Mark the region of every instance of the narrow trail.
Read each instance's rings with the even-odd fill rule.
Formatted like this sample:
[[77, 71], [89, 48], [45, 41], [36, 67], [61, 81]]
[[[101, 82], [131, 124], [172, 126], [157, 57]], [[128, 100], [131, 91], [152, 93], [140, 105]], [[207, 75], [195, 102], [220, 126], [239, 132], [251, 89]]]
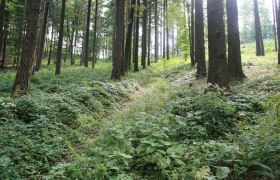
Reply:
[[132, 119], [136, 121], [140, 118], [138, 117], [147, 114], [157, 116], [157, 114], [162, 112], [162, 109], [165, 104], [170, 98], [173, 95], [181, 88], [189, 88], [196, 84], [196, 86], [201, 86], [201, 84], [205, 84], [205, 79], [197, 82], [191, 72], [186, 73], [183, 77], [182, 75], [174, 77], [175, 78], [169, 79], [159, 78], [157, 81], [146, 86], [136, 86], [136, 90], [129, 101], [125, 102], [119, 107], [112, 114], [105, 118], [105, 122], [110, 122], [111, 127], [115, 127], [119, 125], [124, 125], [128, 123], [131, 123]]
[[[165, 82], [161, 82], [159, 83], [155, 83], [148, 86], [142, 86], [138, 87], [134, 93], [129, 101], [125, 102], [118, 107], [111, 115], [105, 118], [105, 122], [110, 123], [111, 127], [115, 127], [119, 125], [123, 125], [132, 121], [130, 120], [133, 119], [137, 120], [139, 115], [139, 114], [144, 113], [153, 113], [152, 114], [158, 111], [162, 106], [166, 100], [168, 96], [169, 92], [169, 90], [161, 89], [164, 83], [164, 87], [167, 83], [169, 89], [171, 87], [170, 83]], [[154, 107], [155, 108], [150, 108], [150, 107]]]
[[128, 101], [127, 101], [121, 105], [121, 109], [120, 109], [119, 113], [122, 112], [126, 112], [130, 110], [131, 108], [131, 107], [135, 106], [135, 105], [137, 101], [137, 99], [141, 99], [141, 98], [146, 95], [145, 94], [149, 93], [149, 92], [151, 89], [147, 87], [141, 86], [140, 86], [136, 88], [136, 90], [132, 96], [132, 98]]

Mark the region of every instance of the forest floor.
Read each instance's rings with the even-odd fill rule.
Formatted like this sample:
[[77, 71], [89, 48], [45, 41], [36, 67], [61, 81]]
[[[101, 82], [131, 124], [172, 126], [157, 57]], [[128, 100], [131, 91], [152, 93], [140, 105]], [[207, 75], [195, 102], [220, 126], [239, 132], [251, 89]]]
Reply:
[[179, 58], [168, 60], [163, 60], [137, 73], [129, 73], [121, 82], [114, 82], [110, 81], [111, 62], [98, 62], [94, 70], [64, 65], [61, 76], [55, 76], [53, 72], [54, 66], [44, 66], [41, 72], [35, 74], [32, 80], [30, 95], [16, 99], [10, 98], [10, 92], [15, 75], [14, 71], [0, 72], [0, 179], [19, 179], [23, 178], [40, 179], [197, 179], [279, 179], [280, 175], [280, 71], [276, 64], [276, 53], [269, 51], [265, 57], [255, 57], [251, 47], [243, 45], [243, 60], [244, 70], [247, 77], [243, 82], [231, 82], [231, 92], [225, 91], [215, 86], [206, 84], [206, 79], [195, 80], [195, 68], [191, 67], [189, 62]]

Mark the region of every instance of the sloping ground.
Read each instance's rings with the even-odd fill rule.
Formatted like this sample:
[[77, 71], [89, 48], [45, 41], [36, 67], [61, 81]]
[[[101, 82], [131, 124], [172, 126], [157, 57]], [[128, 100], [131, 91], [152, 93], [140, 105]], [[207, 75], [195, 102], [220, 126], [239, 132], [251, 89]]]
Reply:
[[[278, 69], [272, 66], [272, 60], [264, 64], [258, 60], [253, 63], [246, 61], [245, 68], [248, 78], [244, 83], [232, 82], [232, 92], [226, 92], [212, 85], [208, 86], [204, 80], [194, 80], [194, 70], [182, 60], [174, 59], [170, 61], [162, 61], [139, 73], [132, 73], [122, 82], [106, 82], [110, 70], [108, 64], [101, 64], [95, 72], [89, 71], [81, 72], [81, 68], [65, 69], [63, 75], [59, 77], [53, 77], [47, 70], [34, 77], [31, 95], [19, 99], [1, 98], [1, 102], [0, 151], [0, 178], [63, 179], [211, 179], [279, 179], [280, 163], [279, 86], [280, 78]], [[0, 81], [5, 87], [1, 86], [0, 92], [3, 96], [7, 96], [11, 86], [9, 79], [14, 74], [6, 74], [6, 78]]]
[[155, 76], [151, 79], [155, 79], [131, 99], [133, 100], [104, 120], [107, 124], [98, 136], [86, 140], [83, 148], [75, 151], [71, 160], [67, 163], [62, 163], [53, 168], [46, 177], [51, 178], [59, 177], [63, 178], [96, 179], [207, 179], [279, 179], [280, 145], [279, 106], [280, 102], [279, 93], [279, 87], [280, 77], [277, 69], [272, 67], [273, 71], [262, 71], [258, 77], [252, 77], [259, 68], [247, 74], [250, 78], [244, 83], [233, 83], [233, 92], [226, 92], [212, 85], [208, 86], [204, 83], [205, 80], [195, 81], [193, 76], [182, 72], [189, 67], [179, 66], [168, 73], [163, 73], [160, 77]]
[[[62, 76], [54, 76], [50, 70], [46, 69], [33, 77], [30, 95], [15, 99], [9, 97], [15, 72], [9, 72], [1, 74], [0, 87], [0, 169], [0, 179], [14, 179], [23, 178], [40, 179], [45, 174], [57, 163], [61, 161], [67, 161], [71, 148], [79, 146], [85, 137], [97, 135], [102, 127], [101, 118], [108, 115], [121, 103], [130, 99], [131, 94], [135, 91], [136, 83], [128, 81], [118, 82], [107, 82], [97, 81], [93, 79], [108, 78], [102, 74], [108, 70], [106, 64], [100, 64], [103, 65], [94, 71], [88, 71], [78, 67], [74, 68], [65, 68]], [[98, 76], [94, 73], [101, 72]]]

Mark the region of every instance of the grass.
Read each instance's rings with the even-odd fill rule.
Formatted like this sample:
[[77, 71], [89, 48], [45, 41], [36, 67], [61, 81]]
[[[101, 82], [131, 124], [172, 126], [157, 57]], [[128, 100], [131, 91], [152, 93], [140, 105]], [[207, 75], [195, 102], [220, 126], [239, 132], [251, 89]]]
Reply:
[[279, 70], [276, 65], [276, 53], [271, 51], [272, 43], [267, 48], [267, 57], [255, 57], [252, 44], [242, 45], [244, 70], [248, 78], [243, 82], [231, 82], [233, 93], [225, 92], [215, 86], [209, 86], [205, 83], [205, 79], [196, 81], [194, 77], [195, 71], [189, 63], [178, 57], [168, 60], [162, 60], [137, 73], [131, 72], [120, 82], [110, 81], [111, 63], [103, 61], [98, 62], [94, 70], [76, 66], [72, 67], [64, 64], [62, 70], [62, 74], [58, 76], [54, 75], [54, 65], [47, 66], [33, 76], [30, 95], [17, 99], [13, 99], [9, 97], [15, 72], [11, 71], [1, 74], [0, 85], [0, 147], [0, 177], [4, 179], [10, 178], [53, 179], [204, 179], [208, 178], [217, 179], [278, 179], [280, 172], [280, 163], [279, 103], [279, 85], [280, 79]]

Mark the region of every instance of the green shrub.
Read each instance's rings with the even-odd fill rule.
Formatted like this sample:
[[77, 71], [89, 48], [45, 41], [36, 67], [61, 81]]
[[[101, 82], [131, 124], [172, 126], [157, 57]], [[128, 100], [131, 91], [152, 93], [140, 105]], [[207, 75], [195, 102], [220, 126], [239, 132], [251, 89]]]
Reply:
[[[66, 156], [69, 156], [69, 150], [72, 146], [77, 147], [81, 142], [81, 140], [87, 137], [89, 132], [98, 131], [98, 126], [94, 121], [107, 114], [113, 107], [116, 103], [120, 103], [129, 97], [134, 87], [133, 83], [128, 82], [112, 83], [106, 83], [95, 81], [79, 82], [79, 85], [73, 84], [62, 86], [56, 84], [50, 85], [36, 81], [36, 86], [32, 88], [30, 95], [24, 96], [17, 99], [4, 98], [0, 98], [0, 148], [0, 178], [20, 179], [22, 178], [41, 179], [43, 174], [48, 174], [52, 167], [56, 167], [58, 162], [67, 161]], [[85, 123], [93, 125], [92, 129], [85, 127]], [[88, 118], [84, 118], [86, 114]]]
[[232, 106], [230, 104], [227, 98], [216, 93], [210, 93], [206, 94], [200, 94], [194, 98], [190, 97], [181, 98], [180, 100], [176, 100], [168, 104], [171, 114], [181, 117], [185, 124], [187, 129], [182, 129], [182, 138], [193, 136], [197, 136], [196, 133], [199, 133], [203, 136], [197, 138], [216, 138], [223, 137], [227, 134], [235, 132], [235, 126], [237, 122], [236, 118], [236, 109]]

